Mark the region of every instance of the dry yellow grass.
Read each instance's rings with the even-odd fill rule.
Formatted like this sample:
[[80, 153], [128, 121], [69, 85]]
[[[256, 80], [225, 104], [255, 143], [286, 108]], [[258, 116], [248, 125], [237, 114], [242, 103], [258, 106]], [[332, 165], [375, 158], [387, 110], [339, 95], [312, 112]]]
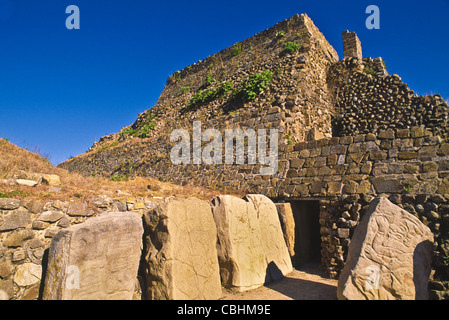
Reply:
[[[71, 173], [63, 169], [55, 167], [48, 161], [38, 154], [20, 148], [0, 138], [0, 197], [5, 197], [25, 199], [32, 199], [44, 201], [57, 200], [67, 201], [73, 199], [86, 199], [98, 195], [108, 195], [112, 197], [116, 196], [118, 190], [131, 196], [136, 197], [166, 197], [171, 196], [188, 197], [192, 196], [203, 199], [209, 200], [220, 194], [221, 192], [214, 190], [198, 187], [186, 186], [181, 186], [162, 182], [149, 178], [137, 177], [132, 180], [126, 181], [111, 181], [110, 179], [99, 177], [86, 177], [76, 173]], [[62, 183], [60, 190], [41, 184], [35, 187], [29, 187], [9, 184], [16, 179], [26, 179], [35, 173], [42, 174], [55, 174], [59, 176]]]

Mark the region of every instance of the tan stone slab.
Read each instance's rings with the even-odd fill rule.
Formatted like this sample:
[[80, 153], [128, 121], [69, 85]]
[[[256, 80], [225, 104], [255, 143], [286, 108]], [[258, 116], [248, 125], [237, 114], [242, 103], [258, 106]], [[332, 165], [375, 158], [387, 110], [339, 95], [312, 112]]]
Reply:
[[151, 300], [217, 300], [221, 295], [221, 287], [216, 245], [217, 239], [217, 230], [213, 219], [209, 202], [193, 198], [181, 200], [167, 200], [148, 212], [144, 214], [145, 234], [145, 272], [147, 287], [147, 298]]
[[70, 227], [59, 232], [53, 237], [49, 253], [48, 267], [46, 275], [43, 300], [131, 300], [133, 295], [141, 254], [143, 228], [140, 216], [135, 213], [106, 213], [98, 217], [92, 218], [81, 224]]
[[428, 279], [430, 274], [433, 249], [433, 233], [419, 219], [384, 198], [376, 198], [372, 202], [362, 220], [355, 230], [349, 249], [347, 261], [339, 279], [338, 290], [338, 298], [352, 300], [401, 300], [428, 299]]

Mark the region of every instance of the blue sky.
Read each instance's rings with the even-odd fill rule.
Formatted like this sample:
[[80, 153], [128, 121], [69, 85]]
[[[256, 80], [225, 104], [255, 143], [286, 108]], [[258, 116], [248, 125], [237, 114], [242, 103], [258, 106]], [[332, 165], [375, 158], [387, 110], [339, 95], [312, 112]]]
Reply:
[[[102, 136], [115, 132], [135, 121], [137, 115], [155, 104], [164, 87], [167, 77], [176, 71], [247, 38], [297, 13], [307, 13], [342, 57], [342, 30], [356, 31], [362, 42], [364, 56], [383, 57], [389, 72], [399, 74], [408, 85], [419, 94], [440, 93], [445, 99], [449, 98], [448, 78], [449, 74], [448, 54], [449, 50], [449, 0], [411, 1], [344, 0], [290, 1], [241, 0], [215, 1], [185, 1], [111, 0], [107, 1], [91, 0], [0, 0], [0, 137], [5, 137], [21, 147], [39, 151], [56, 164], [84, 152]], [[366, 7], [373, 4], [380, 8], [380, 30], [369, 30], [365, 27]], [[68, 15], [65, 11], [68, 5], [77, 5], [80, 10], [81, 25], [79, 30], [68, 30], [64, 24]]]

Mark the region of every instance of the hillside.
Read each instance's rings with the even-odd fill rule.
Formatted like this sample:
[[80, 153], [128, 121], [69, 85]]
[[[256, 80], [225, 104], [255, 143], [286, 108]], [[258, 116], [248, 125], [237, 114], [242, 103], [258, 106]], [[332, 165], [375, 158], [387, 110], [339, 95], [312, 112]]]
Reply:
[[[37, 200], [46, 201], [57, 200], [66, 201], [70, 200], [77, 201], [86, 200], [92, 197], [103, 195], [120, 198], [126, 196], [143, 197], [147, 198], [176, 196], [183, 197], [195, 196], [199, 198], [209, 199], [219, 193], [212, 190], [199, 187], [184, 187], [158, 181], [150, 178], [133, 178], [115, 177], [111, 179], [99, 177], [87, 177], [77, 173], [70, 173], [66, 170], [55, 167], [41, 155], [20, 148], [4, 139], [0, 139], [0, 198], [13, 198], [25, 200]], [[44, 179], [49, 176], [55, 178], [54, 181]]]

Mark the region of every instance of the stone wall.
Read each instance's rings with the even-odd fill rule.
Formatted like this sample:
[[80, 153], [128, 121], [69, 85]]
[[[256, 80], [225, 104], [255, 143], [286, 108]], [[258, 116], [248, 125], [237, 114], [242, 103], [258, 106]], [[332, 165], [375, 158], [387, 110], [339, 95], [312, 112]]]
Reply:
[[365, 58], [362, 65], [358, 60], [349, 58], [341, 61], [333, 66], [328, 79], [334, 85], [335, 99], [335, 107], [339, 114], [333, 120], [333, 136], [355, 135], [362, 133], [377, 133], [388, 128], [397, 129], [404, 129], [416, 126], [423, 126], [437, 135], [441, 135], [444, 139], [448, 135], [449, 123], [449, 107], [440, 95], [418, 96], [404, 83], [398, 75], [388, 75], [380, 58], [374, 59]]
[[[34, 200], [24, 201], [13, 199], [0, 199], [0, 299], [32, 300], [42, 296], [43, 287], [41, 281], [45, 272], [43, 268], [46, 264], [49, 249], [52, 238], [60, 231], [72, 226], [78, 225], [104, 212], [131, 211], [141, 214], [152, 205], [149, 199], [144, 199], [119, 197], [113, 198], [106, 196], [99, 196], [83, 202], [59, 201], [42, 202]], [[140, 287], [136, 279], [136, 286], [135, 299], [140, 298]]]

